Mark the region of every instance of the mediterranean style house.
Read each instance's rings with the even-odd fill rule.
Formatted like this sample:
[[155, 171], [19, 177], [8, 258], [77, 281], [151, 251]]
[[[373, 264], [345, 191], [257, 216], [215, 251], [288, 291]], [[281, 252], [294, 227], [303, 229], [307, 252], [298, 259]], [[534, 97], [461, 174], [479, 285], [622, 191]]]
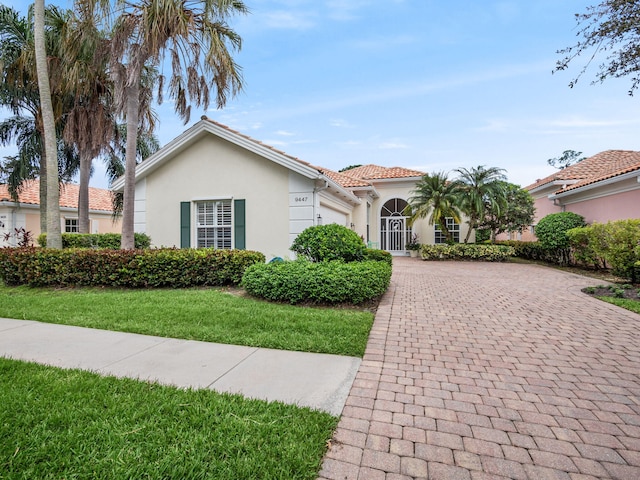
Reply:
[[[235, 248], [261, 251], [269, 259], [275, 257], [290, 258], [294, 255], [289, 249], [296, 236], [309, 226], [336, 223], [356, 231], [369, 246], [386, 250], [398, 255], [406, 255], [406, 245], [416, 233], [421, 243], [438, 243], [444, 240], [439, 229], [423, 220], [409, 226], [405, 208], [417, 181], [423, 176], [423, 172], [398, 167], [388, 168], [372, 165], [363, 166], [341, 173], [309, 164], [206, 117], [199, 121], [136, 167], [135, 231], [149, 234], [153, 246]], [[460, 240], [466, 233], [466, 224], [458, 225], [451, 222], [450, 226]], [[118, 192], [124, 188], [124, 178], [119, 178], [111, 187]]]
[[[12, 199], [5, 184], [0, 184], [0, 246], [14, 246], [15, 238], [11, 237], [8, 241], [4, 240], [5, 234], [13, 232], [17, 229], [23, 228], [28, 231], [36, 238], [41, 233], [40, 219], [39, 180], [30, 180], [25, 183], [19, 194], [17, 203]], [[91, 233], [121, 233], [121, 222], [119, 218], [113, 220], [112, 192], [108, 190], [89, 187], [89, 206], [90, 228]], [[61, 232], [74, 233], [78, 231], [78, 185], [65, 183], [60, 186]]]
[[535, 241], [535, 226], [540, 219], [551, 213], [569, 211], [583, 216], [587, 223], [605, 223], [609, 221], [640, 218], [640, 151], [608, 150], [595, 155], [563, 169], [524, 188], [534, 197], [536, 211], [534, 225], [527, 231], [522, 232], [517, 238], [526, 241]]

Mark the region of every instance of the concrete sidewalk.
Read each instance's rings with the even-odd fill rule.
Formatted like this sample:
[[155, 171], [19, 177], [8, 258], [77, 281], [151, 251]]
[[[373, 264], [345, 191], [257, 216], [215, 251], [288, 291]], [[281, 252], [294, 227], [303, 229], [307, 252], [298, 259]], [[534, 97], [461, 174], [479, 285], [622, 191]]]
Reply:
[[93, 371], [99, 374], [135, 378], [181, 387], [206, 388], [220, 392], [239, 393], [247, 397], [282, 402], [325, 411], [337, 416], [341, 413], [361, 360], [357, 358], [333, 355], [296, 352], [175, 339], [60, 325], [0, 318], [0, 357], [29, 361], [65, 368], [76, 368]]

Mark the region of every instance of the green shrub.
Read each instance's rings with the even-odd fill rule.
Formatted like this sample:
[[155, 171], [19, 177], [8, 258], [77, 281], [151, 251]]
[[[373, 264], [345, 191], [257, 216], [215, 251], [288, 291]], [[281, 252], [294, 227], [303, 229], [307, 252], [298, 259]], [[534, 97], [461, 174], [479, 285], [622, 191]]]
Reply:
[[585, 226], [585, 222], [583, 217], [573, 212], [560, 212], [544, 216], [537, 224], [535, 230], [536, 235], [542, 247], [554, 253], [558, 260], [558, 264], [565, 265], [570, 263], [570, 246], [569, 239], [566, 232], [574, 228]]
[[364, 242], [358, 234], [343, 226], [335, 224], [311, 226], [299, 234], [292, 244], [291, 249], [301, 257], [305, 258], [313, 262], [319, 262], [337, 260], [343, 260], [347, 262], [358, 261], [363, 260], [366, 247]]
[[514, 256], [515, 251], [512, 247], [503, 245], [467, 244], [456, 244], [448, 245], [440, 244], [438, 245], [422, 245], [420, 252], [423, 260], [458, 260], [495, 261], [507, 261], [509, 257]]
[[[115, 233], [93, 234], [62, 233], [62, 244], [63, 248], [103, 248], [120, 249], [121, 241], [121, 235]], [[150, 248], [151, 240], [147, 234], [141, 233], [134, 233], [134, 244], [136, 249], [143, 249]], [[38, 236], [37, 242], [42, 248], [46, 247], [46, 233]]]
[[294, 304], [304, 302], [319, 304], [359, 304], [381, 296], [389, 286], [391, 274], [391, 266], [385, 262], [377, 261], [349, 262], [335, 261], [314, 263], [302, 260], [264, 264], [254, 264], [246, 270], [241, 284], [249, 294], [269, 300]]
[[117, 250], [109, 249], [61, 249], [31, 248], [8, 248], [0, 249], [0, 276], [7, 285], [51, 286], [102, 286], [135, 288], [158, 287], [172, 287], [177, 288], [237, 284], [241, 281], [243, 273], [248, 266], [266, 261], [264, 255], [259, 252], [239, 250], [187, 249]]
[[527, 242], [510, 240], [508, 241], [501, 241], [496, 243], [496, 245], [500, 245], [512, 247], [514, 250], [514, 256], [519, 258], [530, 259], [528, 260], [554, 261], [553, 252], [551, 252], [540, 244], [540, 242]]
[[604, 257], [604, 252], [606, 249], [606, 234], [602, 224], [594, 224], [589, 226], [573, 228], [565, 232], [569, 241], [574, 261], [578, 264], [595, 268], [595, 269], [606, 268], [606, 261]]
[[379, 261], [383, 261], [391, 266], [393, 258], [390, 252], [384, 250], [374, 249], [366, 249], [364, 255], [364, 260]]
[[567, 234], [576, 261], [600, 268], [609, 267], [614, 275], [636, 282], [640, 280], [640, 240], [640, 219], [630, 219], [610, 222], [605, 224], [595, 223], [590, 226], [569, 230]]

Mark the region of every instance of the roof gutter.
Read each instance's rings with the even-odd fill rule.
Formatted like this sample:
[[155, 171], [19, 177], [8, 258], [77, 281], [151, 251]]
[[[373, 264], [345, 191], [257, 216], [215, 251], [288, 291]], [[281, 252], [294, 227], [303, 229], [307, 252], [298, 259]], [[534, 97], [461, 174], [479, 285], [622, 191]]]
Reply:
[[600, 187], [608, 185], [629, 179], [636, 177], [639, 184], [640, 182], [640, 171], [636, 170], [625, 174], [612, 177], [601, 181], [597, 181], [593, 183], [564, 192], [555, 193], [548, 196], [549, 199], [553, 200], [569, 196], [575, 193], [581, 192], [580, 193]]

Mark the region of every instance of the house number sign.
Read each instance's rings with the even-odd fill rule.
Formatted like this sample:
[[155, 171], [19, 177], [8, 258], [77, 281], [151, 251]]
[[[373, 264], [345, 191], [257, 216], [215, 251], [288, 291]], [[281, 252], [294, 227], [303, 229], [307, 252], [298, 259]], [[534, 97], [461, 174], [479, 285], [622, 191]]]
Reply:
[[313, 194], [309, 192], [296, 192], [294, 193], [290, 193], [289, 200], [289, 205], [293, 207], [309, 206], [313, 206]]

